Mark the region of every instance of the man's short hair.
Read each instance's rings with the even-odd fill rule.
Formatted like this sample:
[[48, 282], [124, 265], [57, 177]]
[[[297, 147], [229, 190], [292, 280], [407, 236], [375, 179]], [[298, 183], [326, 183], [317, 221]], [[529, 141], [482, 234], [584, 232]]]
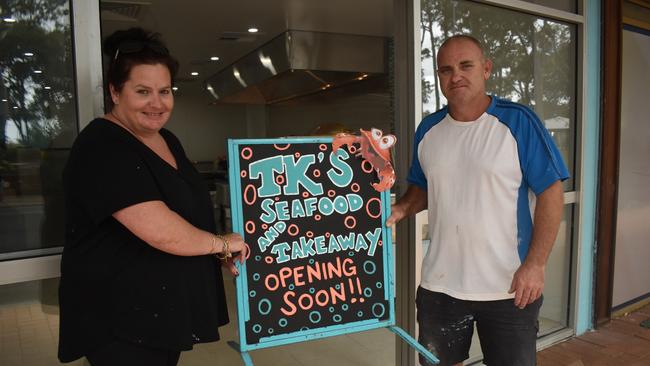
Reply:
[[481, 42], [477, 39], [470, 35], [466, 34], [457, 34], [452, 36], [451, 36], [444, 40], [442, 44], [439, 48], [439, 52], [450, 42], [456, 40], [466, 40], [471, 42], [476, 45], [479, 49], [483, 58], [486, 58], [484, 48]]

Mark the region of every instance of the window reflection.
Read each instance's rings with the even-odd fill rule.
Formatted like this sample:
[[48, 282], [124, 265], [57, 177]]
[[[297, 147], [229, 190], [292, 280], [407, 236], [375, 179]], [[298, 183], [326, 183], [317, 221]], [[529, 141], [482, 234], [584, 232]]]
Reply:
[[76, 106], [73, 66], [69, 2], [60, 0], [42, 1], [6, 1], [0, 1], [0, 259], [38, 255], [43, 249], [63, 245], [63, 215], [61, 173], [70, 147], [77, 133]]
[[[493, 60], [494, 66], [492, 75], [487, 85], [489, 93], [529, 106], [534, 109], [551, 133], [567, 164], [571, 175], [575, 176], [574, 165], [576, 114], [576, 26], [500, 8], [466, 1], [422, 0], [421, 5], [421, 27], [423, 116], [433, 113], [444, 105], [446, 101], [439, 88], [436, 76], [436, 53], [443, 40], [457, 33], [468, 33], [479, 39], [484, 45], [487, 56]], [[574, 178], [564, 181], [565, 191], [574, 191]]]

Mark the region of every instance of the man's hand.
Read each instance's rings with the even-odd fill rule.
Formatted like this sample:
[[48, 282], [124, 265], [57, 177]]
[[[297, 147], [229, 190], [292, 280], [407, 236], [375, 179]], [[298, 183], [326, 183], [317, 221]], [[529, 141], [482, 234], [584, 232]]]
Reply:
[[426, 208], [427, 202], [427, 192], [418, 186], [410, 185], [405, 195], [398, 200], [395, 204], [391, 206], [391, 214], [387, 219], [385, 224], [388, 227], [392, 226], [407, 216], [415, 214]]
[[542, 266], [531, 264], [524, 262], [514, 274], [509, 293], [515, 293], [514, 303], [518, 308], [522, 309], [539, 298], [541, 296], [544, 286], [545, 268]]
[[530, 247], [524, 262], [514, 274], [509, 293], [515, 293], [514, 305], [521, 309], [538, 299], [541, 295], [544, 287], [545, 266], [557, 235], [562, 215], [563, 203], [563, 188], [561, 182], [558, 180], [544, 190], [537, 198], [534, 215], [534, 225]]
[[396, 204], [391, 206], [391, 213], [389, 217], [388, 217], [386, 221], [386, 225], [387, 227], [391, 227], [392, 226], [398, 222], [406, 216], [406, 211], [403, 207], [402, 205], [398, 205]]

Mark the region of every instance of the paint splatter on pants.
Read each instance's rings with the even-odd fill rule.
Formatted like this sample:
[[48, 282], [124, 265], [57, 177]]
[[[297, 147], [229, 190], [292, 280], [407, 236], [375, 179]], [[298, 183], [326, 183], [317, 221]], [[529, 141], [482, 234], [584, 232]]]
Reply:
[[[469, 301], [457, 299], [442, 293], [433, 292], [419, 286], [416, 299], [419, 330], [419, 342], [440, 359], [440, 366], [454, 365], [468, 358], [475, 323], [480, 340], [484, 363], [489, 366], [532, 366], [536, 364], [536, 345], [539, 310], [543, 301], [543, 296], [523, 309], [515, 308], [513, 299], [493, 301]], [[420, 365], [432, 365], [430, 363], [420, 356]]]

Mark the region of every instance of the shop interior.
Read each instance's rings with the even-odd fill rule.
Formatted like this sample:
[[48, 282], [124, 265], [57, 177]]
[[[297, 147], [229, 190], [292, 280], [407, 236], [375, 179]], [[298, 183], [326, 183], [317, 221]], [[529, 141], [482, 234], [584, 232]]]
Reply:
[[[351, 2], [339, 0], [325, 2], [307, 1], [191, 1], [156, 0], [152, 1], [104, 1], [100, 2], [102, 38], [116, 30], [136, 26], [161, 33], [171, 52], [181, 65], [174, 85], [175, 104], [172, 116], [166, 127], [179, 137], [188, 156], [205, 178], [212, 193], [218, 230], [230, 231], [230, 204], [226, 152], [228, 139], [257, 138], [277, 138], [299, 136], [325, 136], [374, 127], [394, 132], [392, 81], [392, 0], [366, 0]], [[388, 330], [376, 330], [250, 352], [255, 365], [301, 365], [331, 363], [362, 365], [393, 365], [395, 361], [395, 339]], [[225, 342], [238, 339], [234, 279], [226, 273], [226, 281], [231, 323], [221, 329], [223, 342], [196, 346], [193, 352], [183, 353], [180, 365], [199, 365], [213, 362], [236, 365], [242, 362], [238, 353]]]

